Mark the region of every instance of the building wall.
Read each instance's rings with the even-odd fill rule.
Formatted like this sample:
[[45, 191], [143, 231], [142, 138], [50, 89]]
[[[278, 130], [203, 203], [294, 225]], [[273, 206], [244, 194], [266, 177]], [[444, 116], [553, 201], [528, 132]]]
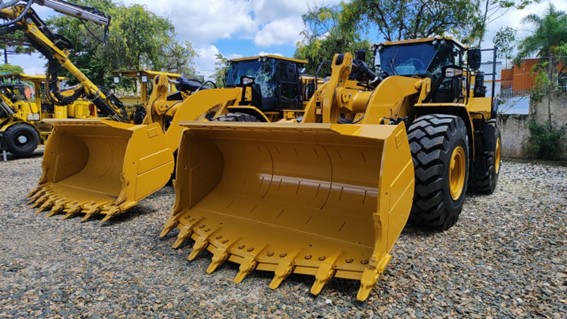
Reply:
[[[533, 58], [531, 59], [526, 59], [521, 62], [520, 66], [514, 65], [509, 69], [503, 69], [501, 73], [502, 79], [502, 88], [503, 90], [511, 88], [512, 92], [528, 92], [535, 84], [536, 73], [533, 72], [534, 66], [541, 62], [541, 58]], [[563, 63], [558, 66], [558, 71], [563, 68]]]
[[502, 156], [506, 157], [521, 158], [528, 158], [527, 147], [530, 134], [528, 124], [530, 117], [535, 117], [536, 122], [542, 124], [547, 123], [550, 112], [553, 127], [559, 129], [563, 128], [564, 131], [561, 142], [563, 146], [562, 154], [560, 156], [560, 160], [567, 160], [567, 92], [556, 92], [538, 102], [532, 102], [530, 106], [530, 115], [517, 115], [499, 114], [499, 122], [502, 138]]
[[528, 121], [528, 115], [509, 115], [505, 114], [499, 116], [499, 123], [501, 134], [501, 139], [502, 145], [501, 154], [503, 157], [520, 158], [527, 158], [526, 149], [529, 136]]

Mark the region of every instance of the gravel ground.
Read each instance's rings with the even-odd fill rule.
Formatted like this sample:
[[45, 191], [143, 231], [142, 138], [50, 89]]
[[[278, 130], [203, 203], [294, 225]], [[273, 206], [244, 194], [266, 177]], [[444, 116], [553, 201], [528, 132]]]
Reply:
[[189, 247], [176, 250], [171, 249], [175, 234], [159, 240], [158, 235], [174, 201], [174, 191], [169, 185], [144, 201], [125, 215], [101, 227], [96, 220], [80, 224], [80, 217], [62, 221], [56, 217], [36, 216], [26, 204], [25, 194], [36, 184], [40, 174], [41, 150], [35, 157], [0, 162], [1, 207], [0, 274], [0, 318], [59, 317], [259, 318], [519, 318], [526, 317], [565, 318], [567, 311], [566, 231], [567, 207], [567, 165], [504, 161], [497, 192], [490, 196], [468, 196], [462, 215], [456, 226], [442, 233], [431, 233], [406, 228], [394, 248], [392, 262], [366, 302], [355, 301], [358, 284], [354, 281], [333, 279], [317, 298], [308, 293], [314, 277], [292, 275], [274, 292], [267, 287], [273, 274], [255, 271], [237, 286], [232, 281], [237, 272], [237, 264], [225, 263], [213, 274], [205, 274], [211, 255], [203, 252], [193, 263], [185, 260]]

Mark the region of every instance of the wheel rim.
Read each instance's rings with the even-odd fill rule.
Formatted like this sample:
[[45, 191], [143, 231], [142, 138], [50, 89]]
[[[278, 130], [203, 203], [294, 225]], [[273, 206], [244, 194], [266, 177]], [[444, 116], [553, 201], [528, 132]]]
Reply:
[[28, 141], [29, 140], [27, 136], [25, 134], [21, 134], [17, 136], [16, 140], [19, 145], [25, 145]]
[[501, 151], [500, 138], [498, 138], [496, 142], [496, 146], [494, 160], [495, 161], [494, 165], [495, 169], [495, 173], [498, 174], [500, 169], [501, 155]]
[[451, 156], [449, 174], [449, 188], [451, 196], [453, 200], [458, 200], [462, 193], [464, 188], [466, 172], [466, 158], [464, 148], [458, 145], [453, 151]]

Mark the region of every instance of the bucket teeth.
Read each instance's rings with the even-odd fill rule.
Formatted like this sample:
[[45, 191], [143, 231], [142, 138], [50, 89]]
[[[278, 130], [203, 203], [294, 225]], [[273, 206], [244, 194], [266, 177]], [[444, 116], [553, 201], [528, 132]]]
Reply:
[[165, 237], [168, 233], [176, 227], [178, 223], [178, 219], [174, 216], [173, 216], [169, 218], [165, 224], [163, 229], [161, 233], [160, 234], [160, 238], [161, 238]]
[[49, 196], [46, 196], [45, 200], [43, 202], [36, 211], [36, 215], [50, 208], [54, 205], [55, 200], [50, 198]]
[[85, 204], [83, 208], [83, 213], [84, 211], [85, 215], [81, 220], [81, 222], [84, 222], [91, 218], [93, 216], [99, 213], [100, 209], [97, 205], [96, 203], [92, 202], [91, 203]]
[[227, 242], [222, 246], [215, 247], [212, 258], [211, 263], [207, 269], [206, 272], [210, 274], [210, 273], [214, 272], [217, 268], [227, 260], [230, 255], [229, 250], [233, 245], [233, 244], [239, 240], [241, 238], [237, 238], [229, 242]]
[[206, 272], [210, 274], [214, 272], [218, 267], [219, 266], [227, 260], [229, 256], [228, 249], [229, 248], [221, 250], [220, 250], [216, 253], [213, 256], [210, 264], [206, 270]]
[[180, 227], [180, 229], [177, 238], [175, 242], [172, 246], [172, 248], [176, 249], [180, 247], [191, 235], [193, 232], [191, 228], [185, 227]]
[[369, 267], [365, 268], [362, 274], [361, 280], [361, 284], [359, 290], [357, 294], [357, 300], [361, 301], [365, 301], [369, 296], [373, 287], [374, 287], [380, 276], [383, 272], [390, 261], [392, 257], [390, 254], [384, 254], [380, 259], [376, 267]]
[[101, 221], [101, 224], [103, 224], [107, 222], [109, 220], [122, 212], [119, 207], [115, 206], [112, 206], [110, 209], [105, 211], [106, 215], [105, 216]]
[[253, 256], [247, 255], [241, 263], [239, 269], [239, 271], [235, 277], [234, 280], [235, 283], [239, 283], [243, 281], [246, 276], [250, 273], [256, 268], [257, 264], [256, 256]]
[[73, 216], [81, 211], [81, 207], [79, 203], [74, 202], [72, 203], [68, 203], [63, 211], [66, 213], [62, 218], [64, 220], [69, 218]]
[[40, 186], [38, 186], [28, 193], [27, 197], [30, 198], [35, 195], [35, 194], [41, 190], [42, 190], [42, 187]]
[[47, 217], [51, 217], [55, 215], [64, 210], [65, 206], [64, 206], [66, 201], [63, 199], [59, 199], [61, 200], [56, 200], [51, 208], [50, 212], [47, 215]]
[[67, 219], [75, 215], [80, 212], [80, 208], [77, 210], [73, 210], [67, 211], [65, 215], [60, 219], [64, 220]]
[[274, 277], [270, 283], [269, 287], [272, 289], [278, 288], [281, 283], [291, 274], [295, 266], [295, 260], [297, 256], [301, 253], [301, 249], [291, 254], [288, 254], [278, 265], [274, 273]]
[[47, 192], [47, 190], [43, 188], [38, 188], [37, 191], [34, 192], [33, 195], [29, 196], [29, 200], [28, 203], [33, 203], [37, 200]]
[[86, 215], [81, 218], [81, 222], [85, 222], [95, 215], [97, 214], [95, 213], [87, 213]]
[[333, 276], [335, 272], [335, 265], [337, 260], [342, 254], [338, 253], [331, 257], [325, 257], [324, 261], [320, 265], [316, 273], [315, 277], [315, 281], [312, 286], [310, 292], [315, 295], [319, 294], [324, 286]]
[[207, 237], [203, 237], [199, 236], [195, 241], [192, 250], [188, 256], [187, 258], [190, 262], [196, 258], [198, 254], [204, 250], [205, 250], [209, 243], [207, 239]]
[[369, 268], [365, 268], [361, 280], [361, 284], [359, 290], [357, 294], [357, 300], [362, 301], [366, 300], [369, 296], [372, 289], [376, 283], [381, 273], [377, 271], [379, 270]]
[[257, 267], [258, 263], [258, 256], [268, 247], [266, 246], [261, 249], [255, 250], [255, 253], [246, 255], [243, 260], [240, 264], [239, 271], [235, 277], [234, 280], [235, 283], [239, 283], [243, 281], [245, 277], [253, 271]]
[[[33, 204], [30, 206], [33, 208], [37, 208], [41, 206], [48, 200], [51, 195], [51, 194], [47, 192], [43, 194], [40, 197], [33, 201]], [[38, 212], [36, 212], [36, 214], [40, 212], [42, 212], [40, 211]]]

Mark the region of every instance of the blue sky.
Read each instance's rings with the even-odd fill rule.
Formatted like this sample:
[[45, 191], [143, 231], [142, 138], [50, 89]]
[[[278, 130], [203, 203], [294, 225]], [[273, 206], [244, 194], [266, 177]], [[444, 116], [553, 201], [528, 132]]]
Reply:
[[[195, 62], [196, 69], [205, 76], [214, 70], [215, 56], [218, 52], [230, 58], [268, 53], [281, 54], [285, 56], [292, 56], [295, 50], [295, 43], [301, 39], [300, 32], [305, 28], [300, 16], [315, 6], [339, 4], [340, 0], [219, 0], [197, 1], [162, 0], [122, 0], [127, 5], [136, 3], [144, 5], [151, 11], [170, 20], [175, 26], [178, 40], [191, 42], [199, 57]], [[491, 42], [494, 32], [503, 26], [508, 25], [520, 30], [520, 35], [529, 33], [529, 25], [520, 24], [521, 18], [530, 13], [541, 14], [547, 7], [549, 2], [553, 2], [557, 9], [567, 11], [567, 0], [541, 0], [539, 4], [533, 4], [524, 10], [520, 11], [511, 10], [489, 25], [484, 46], [492, 46]], [[37, 55], [11, 56], [10, 63], [22, 66], [26, 73], [36, 74], [44, 72], [45, 60]], [[51, 9], [34, 5], [39, 15], [45, 19], [54, 13]], [[381, 39], [369, 39], [375, 43]]]

